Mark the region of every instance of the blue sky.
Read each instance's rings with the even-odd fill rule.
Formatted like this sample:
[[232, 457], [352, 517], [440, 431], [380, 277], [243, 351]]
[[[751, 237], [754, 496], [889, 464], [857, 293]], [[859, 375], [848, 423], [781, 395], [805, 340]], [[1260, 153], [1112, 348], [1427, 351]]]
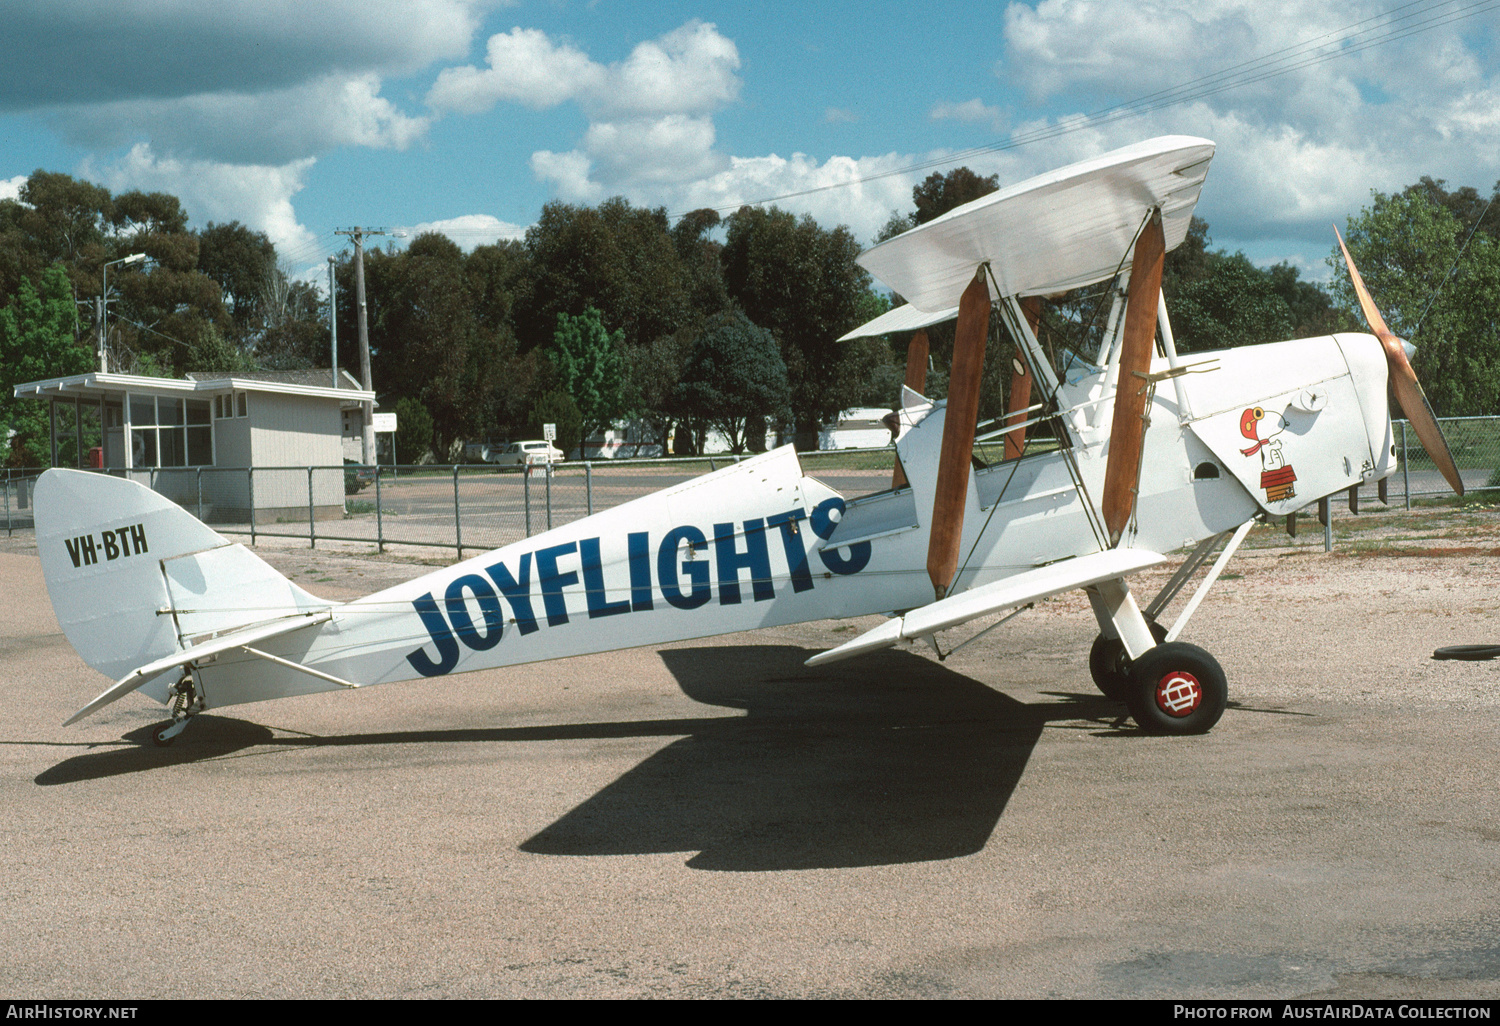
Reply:
[[[444, 229], [465, 246], [522, 231], [549, 199], [590, 204], [613, 194], [678, 213], [701, 206], [725, 207], [832, 184], [840, 186], [779, 202], [869, 239], [929, 171], [962, 163], [1008, 182], [1158, 134], [1204, 135], [1219, 145], [1198, 212], [1210, 222], [1213, 243], [1266, 263], [1290, 259], [1309, 277], [1326, 278], [1332, 223], [1424, 174], [1488, 191], [1500, 176], [1500, 0], [1417, 0], [1413, 3], [1304, 0], [1049, 0], [1039, 3], [820, 3], [419, 0], [216, 0], [0, 0], [10, 46], [0, 77], [0, 195], [11, 193], [38, 166], [124, 189], [166, 190], [181, 196], [195, 224], [236, 219], [268, 233], [298, 268], [313, 267], [346, 244], [332, 229], [355, 224]], [[1178, 87], [1184, 100], [1124, 120], [1099, 119], [1098, 111]]]

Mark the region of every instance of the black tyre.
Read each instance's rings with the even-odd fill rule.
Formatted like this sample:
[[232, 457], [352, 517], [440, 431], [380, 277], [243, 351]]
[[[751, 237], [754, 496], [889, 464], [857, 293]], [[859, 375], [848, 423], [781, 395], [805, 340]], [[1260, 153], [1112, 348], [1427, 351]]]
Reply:
[[[1129, 674], [1130, 660], [1121, 641], [1117, 638], [1109, 639], [1100, 634], [1096, 638], [1090, 653], [1089, 666], [1092, 678], [1099, 690], [1107, 697], [1116, 701], [1126, 701], [1131, 684]], [[1148, 620], [1148, 625], [1156, 642], [1161, 645], [1168, 630], [1157, 622]]]
[[175, 735], [171, 736], [164, 736], [166, 731], [172, 727], [173, 723], [169, 721], [154, 728], [151, 735], [154, 744], [159, 747], [170, 747], [175, 739]]
[[1217, 723], [1227, 706], [1227, 682], [1222, 669], [1215, 659], [1202, 649], [1190, 644], [1175, 642], [1157, 645], [1129, 665], [1130, 685], [1126, 700], [1135, 721], [1146, 733], [1160, 735], [1184, 735], [1205, 733]]

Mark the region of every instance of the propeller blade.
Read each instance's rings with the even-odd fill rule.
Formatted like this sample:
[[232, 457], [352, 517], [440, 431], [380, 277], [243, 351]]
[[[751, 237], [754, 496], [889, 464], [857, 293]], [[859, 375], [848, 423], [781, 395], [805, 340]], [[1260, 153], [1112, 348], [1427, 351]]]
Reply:
[[954, 352], [929, 539], [927, 568], [938, 599], [944, 598], [956, 574], [971, 465], [991, 301], [982, 267], [961, 296], [955, 337]]
[[[905, 373], [905, 386], [915, 392], [925, 395], [925, 383], [929, 353], [929, 342], [925, 329], [916, 331], [909, 343]], [[892, 480], [892, 488], [904, 487], [908, 482], [898, 455], [896, 456]]]
[[1363, 314], [1372, 331], [1381, 343], [1387, 360], [1389, 379], [1398, 402], [1426, 451], [1457, 495], [1464, 496], [1464, 487], [1454, 460], [1432, 409], [1409, 361], [1401, 340], [1390, 331], [1369, 293], [1335, 224], [1335, 233]]
[[1133, 512], [1140, 473], [1149, 389], [1145, 376], [1149, 373], [1156, 331], [1165, 246], [1160, 210], [1155, 211], [1136, 243], [1127, 293], [1127, 301], [1102, 502], [1103, 516], [1111, 547], [1117, 546]]
[[[1030, 404], [1032, 378], [1023, 353], [1018, 343], [1014, 361], [1007, 415], [1004, 423], [1023, 423], [1026, 418], [1024, 411]], [[1024, 453], [1026, 428], [1018, 427], [1004, 434], [1004, 460], [1018, 458]], [[1041, 314], [1041, 296], [1034, 296], [1021, 299], [1020, 304], [1034, 336], [1038, 331]]]

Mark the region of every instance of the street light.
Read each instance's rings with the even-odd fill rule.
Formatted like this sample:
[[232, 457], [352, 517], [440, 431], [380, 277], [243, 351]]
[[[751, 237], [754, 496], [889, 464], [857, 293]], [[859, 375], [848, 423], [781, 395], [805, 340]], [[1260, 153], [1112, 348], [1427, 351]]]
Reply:
[[112, 265], [137, 263], [147, 259], [147, 255], [143, 253], [137, 253], [126, 257], [103, 263], [103, 284], [98, 314], [99, 332], [99, 345], [98, 354], [100, 372], [108, 373], [106, 348], [107, 332], [106, 324], [107, 316], [108, 289], [107, 284], [107, 268]]

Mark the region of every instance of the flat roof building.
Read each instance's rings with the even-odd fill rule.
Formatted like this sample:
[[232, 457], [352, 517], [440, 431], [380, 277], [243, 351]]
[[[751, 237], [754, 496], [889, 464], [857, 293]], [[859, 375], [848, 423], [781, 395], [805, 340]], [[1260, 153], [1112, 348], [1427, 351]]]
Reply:
[[53, 466], [97, 467], [139, 480], [184, 506], [201, 508], [205, 519], [236, 520], [271, 518], [284, 514], [308, 516], [310, 505], [320, 517], [343, 515], [345, 441], [351, 429], [356, 440], [362, 427], [362, 404], [375, 398], [344, 370], [339, 372], [337, 389], [330, 370], [236, 373], [197, 372], [180, 379], [97, 372], [16, 385], [15, 396], [49, 402]]

